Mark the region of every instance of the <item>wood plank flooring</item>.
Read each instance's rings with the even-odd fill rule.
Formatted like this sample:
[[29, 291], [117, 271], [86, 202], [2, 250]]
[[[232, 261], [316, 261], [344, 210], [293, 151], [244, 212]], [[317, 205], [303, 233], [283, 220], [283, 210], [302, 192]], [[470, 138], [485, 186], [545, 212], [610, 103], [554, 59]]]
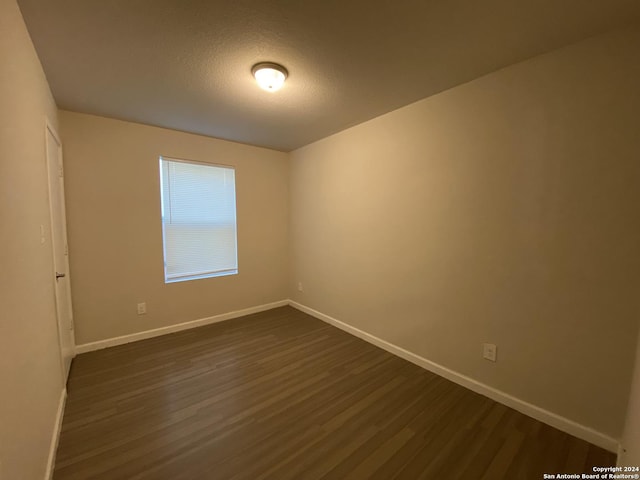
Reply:
[[290, 307], [284, 307], [238, 319], [78, 356], [74, 361], [68, 385], [69, 392], [54, 473], [54, 480], [115, 479], [281, 479], [380, 479], [461, 479], [478, 480], [543, 478], [542, 473], [589, 473], [592, 466], [614, 465], [616, 456], [470, 391]]

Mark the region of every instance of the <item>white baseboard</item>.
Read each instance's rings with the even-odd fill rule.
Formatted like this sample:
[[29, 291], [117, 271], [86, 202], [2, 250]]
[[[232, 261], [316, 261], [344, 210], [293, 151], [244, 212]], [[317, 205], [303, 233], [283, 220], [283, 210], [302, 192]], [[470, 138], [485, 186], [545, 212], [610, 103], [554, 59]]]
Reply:
[[195, 320], [150, 330], [84, 344], [75, 346], [75, 353], [79, 354], [142, 340], [198, 327], [232, 319], [288, 305], [288, 299], [261, 305], [244, 309]]
[[62, 426], [62, 424], [67, 395], [67, 390], [63, 387], [60, 397], [55, 421], [50, 444], [50, 448], [47, 463], [47, 467], [45, 475], [45, 480], [51, 480], [53, 476], [57, 449]]
[[630, 466], [626, 464], [627, 460], [626, 459], [626, 450], [621, 442], [619, 445], [617, 453], [617, 461], [616, 466], [621, 467], [628, 466]]
[[462, 386], [560, 430], [617, 454], [619, 446], [619, 441], [595, 430], [496, 389], [422, 357], [361, 330], [297, 302], [290, 300], [288, 304], [299, 310], [345, 331], [423, 368]]

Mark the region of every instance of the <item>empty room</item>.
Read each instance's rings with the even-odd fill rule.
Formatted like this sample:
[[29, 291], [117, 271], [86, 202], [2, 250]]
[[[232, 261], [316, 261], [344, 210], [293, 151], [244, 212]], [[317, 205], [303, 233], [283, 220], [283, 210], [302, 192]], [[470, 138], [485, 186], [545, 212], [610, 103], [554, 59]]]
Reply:
[[640, 479], [640, 3], [636, 0], [334, 1], [82, 1], [0, 0], [0, 267], [0, 387], [0, 480], [379, 479]]

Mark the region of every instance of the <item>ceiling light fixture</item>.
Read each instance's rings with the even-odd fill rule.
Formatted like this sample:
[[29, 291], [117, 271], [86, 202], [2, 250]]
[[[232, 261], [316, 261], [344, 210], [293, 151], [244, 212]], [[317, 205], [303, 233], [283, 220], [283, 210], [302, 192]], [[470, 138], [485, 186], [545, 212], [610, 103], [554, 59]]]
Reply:
[[277, 91], [282, 87], [288, 75], [287, 70], [282, 66], [278, 64], [267, 62], [264, 62], [253, 65], [252, 72], [259, 86], [263, 89], [269, 91]]

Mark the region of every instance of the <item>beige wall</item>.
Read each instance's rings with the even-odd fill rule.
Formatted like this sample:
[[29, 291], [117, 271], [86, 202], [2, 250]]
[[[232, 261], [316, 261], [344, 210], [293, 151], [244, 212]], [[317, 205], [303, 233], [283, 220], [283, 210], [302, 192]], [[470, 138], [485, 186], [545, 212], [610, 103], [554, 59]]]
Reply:
[[[57, 123], [56, 110], [48, 85], [17, 6], [15, 0], [0, 0], [0, 196], [0, 246], [0, 356], [0, 404], [0, 478], [32, 480], [44, 477], [57, 408], [62, 390], [62, 381], [54, 303], [53, 272], [45, 149], [45, 118], [56, 128]], [[40, 224], [45, 226], [45, 244], [40, 243]]]
[[[512, 66], [385, 115], [295, 151], [292, 155], [291, 184], [292, 299], [497, 389], [618, 439], [621, 435], [638, 324], [638, 294], [640, 283], [640, 136], [638, 126], [640, 71], [640, 32], [636, 29], [600, 37]], [[498, 344], [498, 363], [491, 363], [480, 358], [483, 341]], [[297, 281], [303, 282], [304, 293], [297, 292]]]
[[[282, 300], [287, 298], [288, 220], [288, 174], [287, 155], [280, 152], [169, 130], [94, 116], [62, 111], [60, 115], [66, 176], [67, 212], [74, 313], [77, 343], [82, 344], [161, 327]], [[239, 273], [235, 275], [168, 284], [164, 283], [158, 159], [160, 155], [235, 166], [236, 174]], [[147, 315], [137, 316], [136, 303], [147, 302]]]
[[618, 460], [618, 465], [625, 466], [635, 466], [640, 467], [640, 337], [639, 335], [635, 361], [635, 365], [633, 373], [631, 389], [631, 394], [629, 398], [627, 415], [622, 442], [623, 451]]

